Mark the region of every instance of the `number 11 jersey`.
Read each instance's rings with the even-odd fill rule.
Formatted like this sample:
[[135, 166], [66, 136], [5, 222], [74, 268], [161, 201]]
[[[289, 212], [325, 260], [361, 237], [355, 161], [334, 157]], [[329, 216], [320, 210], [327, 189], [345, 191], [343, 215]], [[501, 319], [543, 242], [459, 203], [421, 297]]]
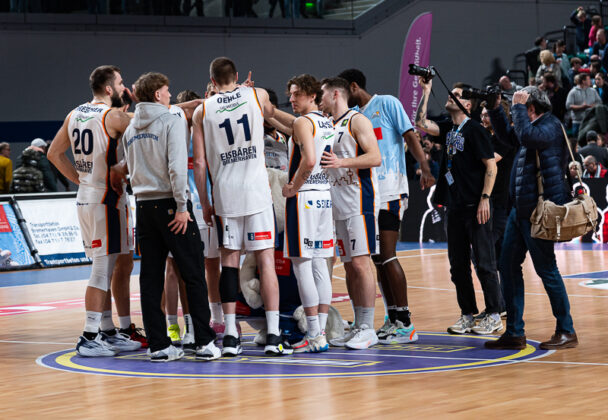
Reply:
[[203, 127], [206, 157], [213, 194], [213, 201], [216, 214], [223, 217], [236, 217], [249, 215], [261, 212], [272, 206], [272, 198], [265, 164], [264, 143], [263, 112], [254, 88], [239, 87], [232, 91], [219, 93], [206, 100], [203, 104]]

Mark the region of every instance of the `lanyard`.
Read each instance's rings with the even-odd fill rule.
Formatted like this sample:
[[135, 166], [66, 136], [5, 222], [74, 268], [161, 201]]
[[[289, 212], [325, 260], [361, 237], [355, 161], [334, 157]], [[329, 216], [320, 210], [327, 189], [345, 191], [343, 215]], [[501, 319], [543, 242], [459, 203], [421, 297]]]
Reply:
[[452, 159], [456, 152], [456, 148], [454, 143], [451, 140], [460, 133], [463, 127], [468, 121], [471, 118], [466, 117], [461, 123], [457, 129], [455, 130], [452, 129], [448, 134], [450, 138], [449, 144], [447, 146], [447, 166], [448, 172], [452, 167]]

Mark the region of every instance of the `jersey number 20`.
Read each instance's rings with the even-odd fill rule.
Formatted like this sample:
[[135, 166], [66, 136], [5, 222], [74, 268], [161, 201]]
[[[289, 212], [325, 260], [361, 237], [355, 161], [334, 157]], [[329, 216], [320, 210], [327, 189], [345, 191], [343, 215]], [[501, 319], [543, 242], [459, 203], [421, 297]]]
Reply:
[[81, 131], [77, 128], [75, 128], [72, 134], [74, 138], [74, 154], [81, 154], [88, 155], [92, 153], [93, 149], [93, 132], [89, 129], [85, 129]]
[[[229, 118], [227, 118], [218, 126], [225, 129], [228, 142], [229, 146], [234, 144], [234, 137], [231, 125], [231, 122]], [[237, 124], [242, 124], [243, 126], [246, 141], [251, 141], [251, 135], [248, 118], [247, 114], [243, 114], [241, 118], [236, 121]]]

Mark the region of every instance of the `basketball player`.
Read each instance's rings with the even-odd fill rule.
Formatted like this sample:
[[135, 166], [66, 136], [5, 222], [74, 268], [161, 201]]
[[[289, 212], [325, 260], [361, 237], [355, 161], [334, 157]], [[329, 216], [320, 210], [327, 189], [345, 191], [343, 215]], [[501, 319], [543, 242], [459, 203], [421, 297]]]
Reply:
[[291, 259], [307, 321], [307, 334], [302, 341], [294, 345], [294, 352], [318, 352], [327, 351], [328, 347], [324, 332], [332, 296], [331, 285], [326, 259], [334, 254], [332, 215], [332, 202], [329, 183], [321, 165], [321, 157], [325, 149], [330, 150], [334, 140], [333, 124], [317, 109], [321, 98], [321, 85], [312, 75], [304, 74], [288, 80], [287, 86], [290, 102], [295, 113], [302, 115], [293, 122], [293, 135], [289, 143], [289, 151], [290, 161], [288, 182], [283, 188], [283, 194], [286, 198], [285, 239], [284, 257]]
[[352, 349], [365, 349], [377, 343], [378, 338], [374, 329], [374, 312], [376, 292], [375, 282], [371, 268], [370, 255], [377, 253], [377, 218], [379, 207], [378, 182], [375, 167], [380, 166], [382, 159], [371, 122], [364, 115], [348, 108], [349, 83], [341, 78], [329, 78], [322, 81], [323, 94], [321, 104], [324, 111], [332, 115], [335, 132], [335, 139], [332, 152], [324, 152], [321, 163], [327, 171], [331, 187], [331, 192], [338, 250], [345, 267], [347, 286], [355, 311], [354, 327], [343, 338], [331, 341], [331, 345], [343, 345]]
[[389, 95], [370, 95], [366, 90], [366, 79], [363, 73], [356, 69], [342, 71], [339, 76], [347, 80], [350, 88], [349, 106], [358, 106], [361, 113], [372, 122], [382, 157], [382, 164], [377, 170], [381, 203], [381, 209], [378, 216], [380, 247], [380, 254], [372, 257], [376, 268], [380, 288], [384, 298], [386, 313], [384, 325], [377, 331], [379, 342], [385, 344], [415, 342], [418, 338], [410, 316], [407, 294], [407, 284], [405, 274], [396, 256], [396, 246], [403, 213], [407, 207], [407, 200], [409, 188], [406, 170], [404, 140], [409, 150], [419, 163], [422, 172], [420, 181], [422, 189], [431, 187], [435, 181], [431, 173], [420, 144], [414, 133], [411, 123], [398, 99]]
[[[106, 65], [96, 68], [91, 74], [89, 80], [93, 95], [92, 100], [75, 108], [66, 118], [51, 144], [48, 155], [50, 161], [69, 179], [78, 185], [77, 202], [78, 216], [86, 255], [93, 260], [91, 274], [85, 296], [86, 321], [84, 331], [75, 348], [80, 356], [113, 356], [122, 350], [131, 351], [141, 347], [141, 343], [130, 340], [128, 336], [113, 329], [106, 332], [99, 332], [105, 303], [111, 303], [107, 295], [114, 266], [119, 256], [132, 253], [133, 247], [133, 230], [126, 193], [120, 196], [110, 187], [109, 168], [117, 162], [122, 154], [117, 142], [129, 123], [130, 117], [125, 113], [112, 107], [122, 107], [121, 97], [125, 89], [118, 67]], [[71, 163], [66, 153], [71, 145], [75, 163]]]
[[235, 313], [238, 290], [240, 253], [242, 249], [255, 253], [260, 276], [261, 290], [267, 321], [266, 355], [278, 356], [293, 352], [283, 342], [279, 328], [279, 293], [274, 261], [275, 224], [271, 193], [265, 166], [263, 120], [265, 115], [272, 116], [273, 110], [265, 90], [237, 85], [238, 76], [235, 65], [229, 58], [220, 57], [213, 60], [210, 66], [210, 78], [219, 93], [207, 99], [195, 112], [193, 119], [193, 147], [197, 185], [202, 204], [205, 221], [210, 224], [213, 210], [207, 196], [205, 169], [207, 165], [213, 190], [213, 203], [218, 231], [218, 242], [222, 245], [221, 256], [220, 292], [224, 314], [225, 328], [222, 355], [235, 356], [242, 352], [241, 341], [237, 330]]

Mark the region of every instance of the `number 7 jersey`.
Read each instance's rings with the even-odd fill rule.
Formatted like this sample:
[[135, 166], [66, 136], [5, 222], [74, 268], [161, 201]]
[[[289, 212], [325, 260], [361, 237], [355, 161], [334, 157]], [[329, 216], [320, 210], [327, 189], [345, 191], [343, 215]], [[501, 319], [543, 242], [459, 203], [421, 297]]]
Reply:
[[206, 158], [213, 192], [213, 201], [216, 214], [225, 217], [238, 217], [262, 212], [272, 205], [272, 198], [265, 164], [263, 114], [255, 89], [246, 87], [239, 87], [229, 92], [221, 92], [207, 99], [203, 104], [203, 128]]
[[105, 129], [105, 117], [112, 108], [101, 102], [83, 104], [74, 109], [68, 116], [68, 133], [71, 143], [75, 167], [78, 173], [80, 184], [78, 190], [77, 201], [81, 203], [90, 203], [105, 204], [115, 206], [118, 200], [118, 195], [111, 189], [109, 174], [110, 167], [119, 161], [122, 157], [122, 148], [118, 147], [118, 139], [111, 138]]

